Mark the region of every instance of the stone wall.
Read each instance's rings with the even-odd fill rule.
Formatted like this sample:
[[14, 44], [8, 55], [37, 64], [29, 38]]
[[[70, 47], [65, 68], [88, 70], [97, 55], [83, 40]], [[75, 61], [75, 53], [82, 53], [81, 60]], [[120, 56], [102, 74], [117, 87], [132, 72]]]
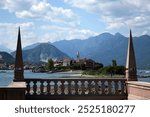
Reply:
[[150, 83], [146, 82], [134, 81], [128, 81], [127, 84], [128, 98], [128, 100], [150, 100]]
[[7, 87], [0, 87], [0, 100], [24, 100], [25, 98], [25, 94], [26, 86], [25, 82], [14, 82]]

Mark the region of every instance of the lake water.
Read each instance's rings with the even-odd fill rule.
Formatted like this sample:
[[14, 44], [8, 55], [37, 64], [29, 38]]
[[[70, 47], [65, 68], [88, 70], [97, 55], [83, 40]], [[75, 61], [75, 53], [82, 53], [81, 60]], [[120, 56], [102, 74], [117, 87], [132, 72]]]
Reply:
[[[59, 78], [73, 76], [78, 76], [81, 74], [74, 74], [70, 73], [72, 74], [64, 73], [50, 73], [52, 74], [44, 73], [32, 73], [31, 71], [27, 70], [26, 72], [25, 70], [24, 77], [27, 78], [49, 78], [47, 79], [54, 78]], [[14, 71], [10, 70], [6, 70], [8, 71], [0, 71], [0, 86], [7, 86], [12, 82], [14, 75]], [[149, 71], [147, 70], [138, 70], [138, 75], [146, 76], [150, 76], [150, 69]], [[150, 78], [138, 78], [139, 82], [140, 81], [150, 82]]]
[[[57, 73], [33, 73], [33, 72], [29, 70], [25, 70], [24, 73], [24, 77], [27, 78], [45, 78], [43, 79], [48, 78], [48, 79], [53, 78], [59, 78], [68, 77], [75, 76], [79, 76], [82, 74], [77, 73], [73, 73], [73, 75], [70, 71], [70, 73], [61, 72]], [[8, 86], [13, 80], [14, 75], [14, 71], [12, 70], [7, 70], [3, 71], [5, 70], [0, 70], [0, 86]]]

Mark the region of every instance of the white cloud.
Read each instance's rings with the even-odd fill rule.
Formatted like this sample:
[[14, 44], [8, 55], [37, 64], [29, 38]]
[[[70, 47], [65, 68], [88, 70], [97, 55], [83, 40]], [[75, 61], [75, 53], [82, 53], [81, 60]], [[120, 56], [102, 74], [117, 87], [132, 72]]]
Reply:
[[70, 9], [65, 9], [61, 7], [57, 7], [53, 6], [45, 0], [13, 0], [1, 0], [0, 3], [0, 7], [1, 9], [5, 9], [11, 12], [15, 13], [18, 18], [25, 18], [45, 20], [53, 22], [59, 22], [74, 26], [78, 25], [80, 21], [79, 22], [79, 17]]
[[46, 39], [43, 41], [47, 41], [46, 40], [51, 42], [59, 41], [60, 40], [65, 39], [69, 40], [74, 39], [85, 39], [91, 36], [94, 36], [99, 34], [97, 33], [87, 29], [83, 29], [70, 27], [66, 27], [54, 26], [49, 26], [43, 25], [45, 26], [40, 27], [47, 32], [44, 36], [43, 40], [44, 39]]
[[33, 4], [37, 1], [35, 0], [2, 0], [1, 2], [0, 0], [1, 8], [2, 8], [7, 10], [11, 12], [21, 11], [24, 10], [28, 10], [32, 5]]
[[[148, 29], [149, 29], [150, 25], [149, 26], [150, 14], [150, 1], [148, 0], [64, 0], [64, 2], [69, 4], [75, 7], [83, 9], [89, 12], [97, 14], [101, 20], [103, 20], [104, 23], [106, 23], [106, 29], [110, 30], [111, 31], [115, 29], [118, 31], [122, 28], [122, 29], [126, 29], [133, 28], [137, 34], [139, 34], [143, 32], [146, 28], [148, 31], [146, 32], [150, 32]], [[142, 30], [138, 28], [142, 28], [144, 30], [141, 32], [137, 32]]]
[[19, 26], [21, 27], [21, 31], [22, 39], [23, 46], [30, 44], [28, 43], [33, 43], [33, 40], [31, 40], [35, 38], [33, 34], [30, 29], [32, 29], [32, 28], [34, 24], [32, 22], [28, 22], [26, 23], [15, 23], [17, 24], [11, 23], [0, 23], [0, 45], [5, 45], [6, 47], [11, 49], [12, 50], [16, 49], [16, 45], [17, 39], [18, 28]]
[[[21, 28], [22, 46], [24, 47], [31, 44], [38, 42], [52, 42], [59, 41], [65, 39], [69, 40], [74, 39], [85, 39], [91, 36], [94, 36], [99, 34], [88, 29], [85, 29], [75, 28], [71, 26], [66, 27], [62, 27], [54, 25], [42, 25], [38, 26], [38, 33], [37, 31], [36, 33], [37, 29], [36, 31], [37, 26], [33, 25], [35, 24], [31, 22], [26, 22], [28, 23], [15, 23], [17, 24], [11, 23], [0, 23], [0, 45], [5, 45], [6, 47], [11, 49], [14, 50], [16, 49], [17, 36], [18, 32], [18, 26], [22, 27]], [[42, 34], [38, 34], [39, 31]]]

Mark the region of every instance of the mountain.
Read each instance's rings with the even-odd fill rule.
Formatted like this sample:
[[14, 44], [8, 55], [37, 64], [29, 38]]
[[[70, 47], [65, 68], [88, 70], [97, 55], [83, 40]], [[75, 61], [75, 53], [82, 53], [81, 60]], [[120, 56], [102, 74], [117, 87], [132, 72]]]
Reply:
[[40, 45], [40, 43], [36, 43], [31, 45], [30, 45], [23, 48], [23, 50], [27, 50], [32, 49], [39, 45]]
[[149, 47], [150, 43], [150, 36], [146, 35], [142, 35], [144, 36], [136, 37], [134, 38], [135, 42], [134, 40], [135, 46], [135, 53], [137, 58], [137, 62], [140, 67], [143, 68], [149, 68], [150, 70], [150, 45]]
[[[49, 43], [40, 43], [38, 44], [34, 47], [29, 46], [32, 48], [24, 49], [23, 50], [23, 58], [24, 62], [37, 63], [42, 61], [43, 62], [47, 62], [47, 61], [49, 58], [56, 59], [70, 58], [68, 55], [62, 52], [54, 46]], [[13, 52], [12, 55], [15, 56], [15, 52]]]
[[[83, 58], [89, 58], [93, 59], [98, 62], [100, 62], [106, 65], [110, 65], [112, 60], [112, 59], [116, 59], [118, 64], [125, 65], [126, 61], [127, 49], [128, 42], [128, 38], [124, 36], [119, 33], [117, 33], [114, 35], [113, 35], [109, 33], [104, 33], [97, 36], [88, 38], [89, 39], [82, 40], [78, 39], [70, 40], [65, 40], [54, 42], [53, 45], [57, 47], [59, 49], [66, 53], [71, 57], [76, 58], [76, 54], [78, 50], [80, 53], [80, 57]], [[133, 37], [135, 52], [137, 64], [138, 69], [139, 68], [150, 68], [150, 46], [150, 36], [146, 35], [142, 35], [144, 36], [137, 37]]]
[[9, 53], [13, 51], [9, 49], [3, 45], [0, 45], [0, 51], [4, 51]]
[[0, 63], [5, 63], [9, 64], [14, 63], [15, 59], [14, 60], [13, 56], [6, 52], [0, 52]]
[[100, 46], [103, 43], [109, 42], [107, 41], [110, 40], [113, 38], [113, 35], [109, 33], [103, 33], [103, 34], [93, 37], [87, 38], [89, 39], [82, 40], [78, 39], [70, 40], [64, 40], [56, 42], [53, 43], [53, 45], [60, 49], [64, 52], [68, 54], [70, 56], [74, 58], [76, 58], [76, 54], [78, 50], [80, 52], [80, 56], [83, 57], [89, 57], [91, 53], [89, 52], [96, 49], [95, 48]]
[[[54, 59], [57, 58], [68, 58], [69, 56], [72, 58], [76, 58], [76, 54], [78, 50], [80, 53], [80, 58], [90, 58], [105, 65], [110, 65], [112, 60], [112, 59], [116, 59], [118, 64], [123, 65], [125, 65], [126, 61], [128, 38], [119, 33], [117, 33], [113, 35], [109, 33], [105, 33], [83, 40], [79, 39], [69, 40], [63, 40], [52, 43], [38, 43], [28, 46], [27, 47], [23, 49], [23, 56], [25, 61], [33, 61], [31, 62], [40, 61], [46, 61], [49, 57]], [[133, 39], [135, 51], [137, 66], [140, 69], [150, 68], [150, 41], [150, 36], [146, 35], [144, 35], [137, 37], [133, 37]]]

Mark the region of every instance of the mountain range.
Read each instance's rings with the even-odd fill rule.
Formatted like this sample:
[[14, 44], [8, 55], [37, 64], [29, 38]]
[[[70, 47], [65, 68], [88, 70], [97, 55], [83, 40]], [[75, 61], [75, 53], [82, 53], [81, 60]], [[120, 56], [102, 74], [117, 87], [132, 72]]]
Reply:
[[[124, 36], [119, 33], [117, 33], [114, 35], [113, 35], [109, 33], [104, 33], [97, 36], [88, 38], [89, 39], [82, 40], [78, 39], [72, 40], [64, 40], [56, 42], [55, 42], [52, 44], [61, 50], [66, 53], [70, 56], [75, 58], [76, 56], [76, 52], [79, 51], [80, 53], [80, 57], [83, 58], [90, 58], [95, 60], [95, 61], [103, 63], [105, 65], [110, 65], [112, 60], [114, 59], [118, 61], [116, 62], [121, 65], [125, 65], [126, 61], [127, 50], [128, 42], [128, 38]], [[142, 69], [145, 68], [150, 68], [150, 36], [146, 35], [144, 35], [137, 37], [133, 37], [134, 46], [135, 50], [136, 61], [137, 63], [137, 67]]]
[[[67, 58], [72, 58], [76, 59], [76, 54], [79, 50], [80, 56], [80, 58], [90, 58], [105, 65], [110, 65], [112, 60], [112, 59], [116, 59], [118, 64], [123, 65], [125, 65], [126, 61], [128, 39], [129, 38], [124, 36], [119, 33], [113, 34], [115, 35], [108, 33], [102, 33], [102, 34], [82, 40], [80, 39], [67, 40], [63, 40], [52, 43], [48, 42], [49, 43], [36, 43], [32, 45], [26, 46], [28, 47], [23, 48], [23, 55], [24, 61], [36, 62], [43, 61], [47, 61], [48, 58], [58, 59]], [[146, 68], [150, 68], [150, 36], [146, 35], [144, 35], [137, 37], [133, 37], [133, 42], [134, 44], [137, 67], [141, 69]], [[10, 53], [14, 56], [15, 56], [15, 52]]]

